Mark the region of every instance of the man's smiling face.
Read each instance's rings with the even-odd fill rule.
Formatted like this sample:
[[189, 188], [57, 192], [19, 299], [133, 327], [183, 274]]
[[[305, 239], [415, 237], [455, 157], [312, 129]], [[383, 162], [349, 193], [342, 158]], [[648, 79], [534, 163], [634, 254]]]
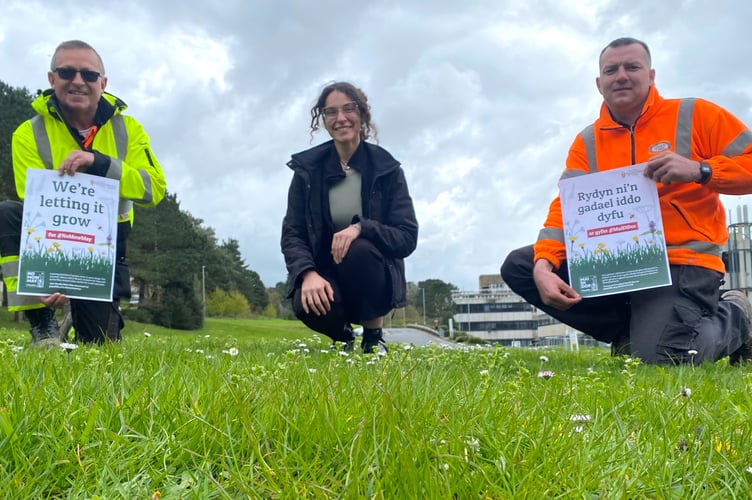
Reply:
[[[71, 80], [64, 79], [56, 71], [49, 71], [48, 76], [49, 82], [57, 98], [64, 115], [69, 118], [85, 116], [89, 115], [93, 117], [98, 105], [99, 100], [106, 87], [107, 79], [103, 74], [93, 82], [85, 81], [78, 71]], [[102, 74], [103, 70], [98, 56], [94, 51], [87, 49], [61, 49], [57, 53], [53, 64], [54, 68], [67, 68], [79, 71], [86, 70]]]

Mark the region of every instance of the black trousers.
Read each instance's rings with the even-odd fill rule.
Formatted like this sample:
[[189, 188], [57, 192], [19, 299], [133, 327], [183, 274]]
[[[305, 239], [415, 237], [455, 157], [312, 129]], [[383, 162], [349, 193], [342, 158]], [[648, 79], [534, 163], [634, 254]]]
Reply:
[[305, 313], [302, 306], [300, 284], [293, 291], [293, 310], [297, 318], [313, 330], [326, 335], [336, 341], [350, 340], [344, 329], [352, 323], [360, 323], [378, 318], [387, 314], [391, 308], [392, 287], [383, 254], [368, 240], [359, 238], [353, 241], [343, 261], [329, 270], [317, 270], [332, 286], [334, 293], [334, 300], [328, 313], [320, 316], [310, 313]]
[[[116, 265], [113, 294], [113, 301], [109, 302], [74, 299], [70, 300], [72, 317], [76, 340], [85, 343], [101, 343], [107, 340], [114, 341], [121, 339], [121, 331], [124, 325], [119, 309], [119, 299], [130, 297], [129, 275], [125, 259], [126, 240], [130, 229], [130, 222], [120, 222], [118, 226], [116, 253]], [[19, 256], [22, 231], [23, 204], [15, 201], [2, 201], [0, 205], [0, 255], [5, 259]], [[9, 291], [15, 292], [15, 288]], [[25, 309], [31, 308], [25, 305]]]
[[[627, 340], [631, 343], [631, 354], [648, 363], [664, 363], [716, 361], [739, 349], [747, 335], [750, 327], [741, 308], [729, 302], [719, 301], [722, 275], [716, 271], [695, 266], [670, 266], [672, 285], [627, 293], [585, 299], [564, 312], [543, 304], [533, 278], [533, 245], [512, 251], [501, 266], [501, 276], [510, 288], [528, 302], [558, 320], [600, 341], [609, 343]], [[566, 282], [570, 283], [565, 261], [556, 274]], [[689, 354], [690, 349], [698, 352], [693, 356]]]

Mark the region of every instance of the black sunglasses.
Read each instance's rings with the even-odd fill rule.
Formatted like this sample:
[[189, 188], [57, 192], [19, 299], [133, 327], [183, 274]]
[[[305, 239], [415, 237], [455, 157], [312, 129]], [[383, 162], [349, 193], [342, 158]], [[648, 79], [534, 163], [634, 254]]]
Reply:
[[63, 67], [59, 67], [52, 70], [61, 78], [65, 80], [74, 80], [76, 73], [80, 73], [83, 80], [90, 83], [96, 82], [100, 77], [101, 73], [89, 70], [79, 70], [72, 68]]

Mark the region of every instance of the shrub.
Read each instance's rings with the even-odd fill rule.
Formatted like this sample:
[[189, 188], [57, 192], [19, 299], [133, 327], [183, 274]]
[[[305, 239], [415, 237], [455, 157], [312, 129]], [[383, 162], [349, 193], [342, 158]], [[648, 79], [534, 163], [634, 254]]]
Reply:
[[215, 289], [207, 298], [206, 308], [207, 310], [207, 315], [214, 317], [230, 317], [249, 316], [251, 309], [248, 300], [238, 291], [227, 292], [220, 289]]

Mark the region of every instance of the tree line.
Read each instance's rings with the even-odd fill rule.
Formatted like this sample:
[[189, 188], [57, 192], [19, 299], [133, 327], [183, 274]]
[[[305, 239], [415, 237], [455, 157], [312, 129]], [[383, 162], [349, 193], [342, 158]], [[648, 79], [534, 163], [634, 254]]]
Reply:
[[[266, 288], [257, 273], [249, 268], [242, 257], [238, 241], [232, 238], [220, 241], [212, 228], [205, 226], [202, 220], [182, 209], [176, 193], [168, 192], [160, 204], [152, 208], [135, 207], [135, 222], [128, 241], [128, 263], [132, 281], [133, 297], [131, 304], [123, 305], [124, 315], [134, 320], [187, 330], [201, 329], [205, 316], [261, 316], [294, 319], [287, 297], [287, 284], [279, 281], [274, 287]], [[0, 180], [0, 200], [18, 200], [13, 179], [11, 152], [11, 136], [18, 125], [35, 115], [30, 105], [34, 97], [26, 88], [14, 88], [0, 80]], [[416, 283], [408, 282], [408, 307], [393, 313], [389, 320], [393, 324], [425, 323], [429, 326], [445, 325], [455, 311], [451, 296], [457, 287], [436, 278]]]

